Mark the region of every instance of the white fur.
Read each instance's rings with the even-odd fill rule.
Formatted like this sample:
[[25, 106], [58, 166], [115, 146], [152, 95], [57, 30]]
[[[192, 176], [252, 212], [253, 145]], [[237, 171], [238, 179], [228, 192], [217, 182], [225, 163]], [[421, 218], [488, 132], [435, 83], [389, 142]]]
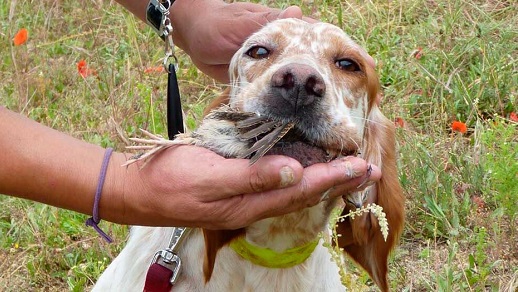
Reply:
[[[216, 264], [211, 280], [205, 285], [202, 269], [204, 249], [204, 240], [200, 230], [195, 230], [183, 244], [179, 252], [183, 265], [179, 280], [172, 291], [266, 291], [291, 291], [295, 292], [306, 291], [346, 291], [340, 281], [337, 266], [331, 259], [328, 249], [322, 246], [322, 240], [313, 253], [303, 264], [287, 269], [270, 269], [254, 265], [238, 256], [228, 247], [223, 247], [218, 253]], [[165, 248], [171, 233], [171, 228], [133, 227], [128, 244], [121, 253], [106, 270], [99, 279], [93, 291], [143, 291], [144, 281], [150, 261], [157, 250]]]

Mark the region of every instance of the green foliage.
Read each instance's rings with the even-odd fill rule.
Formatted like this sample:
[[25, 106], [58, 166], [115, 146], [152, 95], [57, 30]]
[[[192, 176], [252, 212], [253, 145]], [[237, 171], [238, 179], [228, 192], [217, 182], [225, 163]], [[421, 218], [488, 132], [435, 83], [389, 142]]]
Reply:
[[513, 223], [518, 214], [518, 206], [517, 202], [518, 190], [518, 124], [508, 123], [502, 119], [496, 119], [494, 122], [490, 123], [487, 129], [481, 133], [481, 143], [484, 150], [484, 154], [481, 159], [487, 171], [486, 174], [487, 184], [491, 186], [488, 190], [487, 196], [497, 208], [502, 208], [504, 214], [508, 216]]

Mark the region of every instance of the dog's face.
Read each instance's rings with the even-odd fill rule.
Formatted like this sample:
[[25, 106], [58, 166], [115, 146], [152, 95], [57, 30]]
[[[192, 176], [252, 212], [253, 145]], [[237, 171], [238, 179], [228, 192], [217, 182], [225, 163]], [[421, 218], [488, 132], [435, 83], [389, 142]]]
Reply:
[[349, 155], [358, 151], [361, 146], [368, 112], [375, 103], [377, 88], [377, 76], [366, 60], [366, 53], [338, 27], [324, 23], [311, 24], [297, 19], [284, 19], [270, 23], [249, 38], [234, 56], [230, 66], [232, 88], [230, 96], [230, 103], [233, 108], [278, 120], [295, 122], [296, 131], [307, 141], [326, 150], [332, 158], [341, 155]]

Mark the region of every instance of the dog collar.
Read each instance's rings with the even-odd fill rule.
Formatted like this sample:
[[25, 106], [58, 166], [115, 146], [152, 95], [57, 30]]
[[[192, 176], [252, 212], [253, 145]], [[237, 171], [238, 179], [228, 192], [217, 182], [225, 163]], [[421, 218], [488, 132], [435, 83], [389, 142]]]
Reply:
[[235, 239], [230, 243], [230, 247], [240, 256], [244, 259], [249, 261], [256, 265], [257, 265], [269, 268], [289, 268], [303, 263], [312, 253], [316, 247], [320, 239], [318, 238], [301, 246], [288, 249], [283, 252], [279, 253], [271, 249], [259, 247], [250, 243], [242, 236]]

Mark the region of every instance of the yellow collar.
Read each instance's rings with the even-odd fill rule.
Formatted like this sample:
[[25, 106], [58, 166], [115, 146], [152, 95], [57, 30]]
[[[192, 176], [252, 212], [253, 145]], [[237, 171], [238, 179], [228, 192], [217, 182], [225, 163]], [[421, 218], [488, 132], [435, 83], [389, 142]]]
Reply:
[[312, 253], [316, 247], [319, 241], [319, 238], [309, 242], [304, 245], [288, 249], [281, 253], [279, 253], [268, 248], [259, 247], [250, 243], [242, 236], [235, 239], [230, 243], [230, 247], [239, 255], [243, 258], [257, 265], [270, 268], [287, 268], [295, 266], [304, 262]]

